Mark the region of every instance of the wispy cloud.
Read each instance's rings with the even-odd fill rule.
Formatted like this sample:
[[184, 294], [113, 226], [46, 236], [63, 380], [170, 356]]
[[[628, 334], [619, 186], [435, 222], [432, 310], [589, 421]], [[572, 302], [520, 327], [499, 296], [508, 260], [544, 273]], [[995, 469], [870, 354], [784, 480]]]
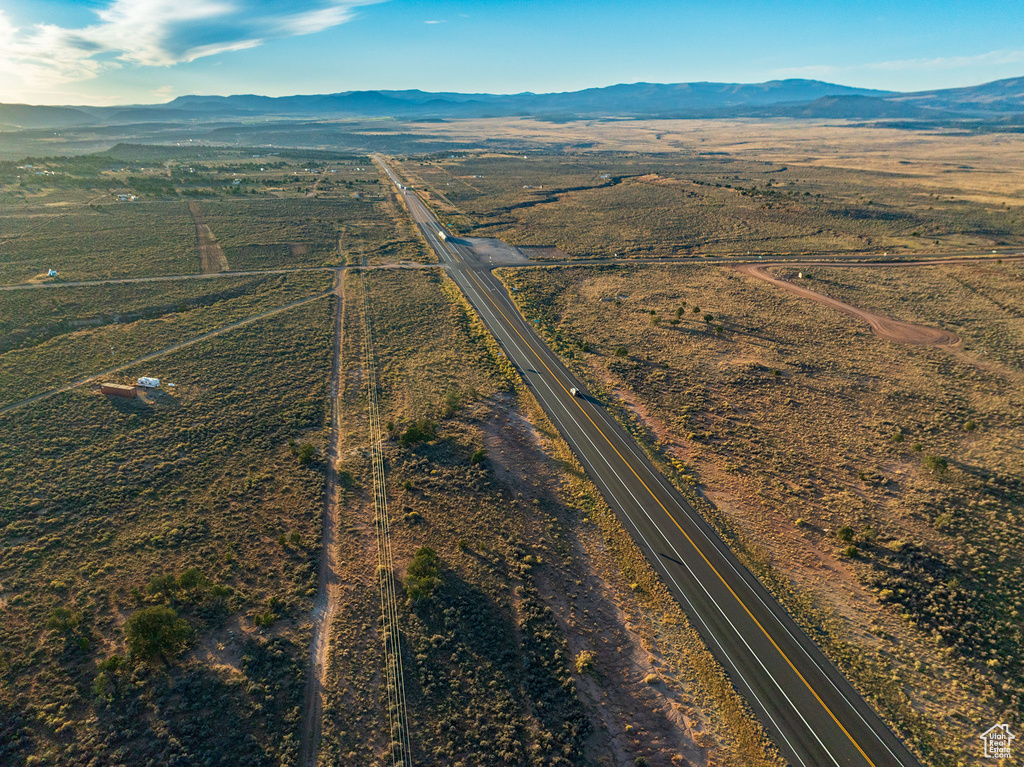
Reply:
[[25, 86], [45, 87], [94, 78], [107, 70], [129, 66], [164, 67], [214, 55], [256, 47], [271, 39], [310, 34], [342, 24], [354, 18], [355, 8], [384, 0], [172, 0], [113, 0], [96, 12], [97, 23], [75, 29], [45, 23], [17, 29], [0, 10], [0, 73], [17, 77]]
[[903, 59], [848, 65], [813, 65], [773, 70], [773, 76], [784, 77], [826, 77], [854, 72], [886, 71], [891, 72], [952, 70], [989, 65], [1014, 64], [1024, 62], [1024, 50], [998, 50], [975, 55], [965, 56]]
[[433, 25], [439, 24], [446, 23], [446, 20], [427, 20], [423, 22], [424, 24]]

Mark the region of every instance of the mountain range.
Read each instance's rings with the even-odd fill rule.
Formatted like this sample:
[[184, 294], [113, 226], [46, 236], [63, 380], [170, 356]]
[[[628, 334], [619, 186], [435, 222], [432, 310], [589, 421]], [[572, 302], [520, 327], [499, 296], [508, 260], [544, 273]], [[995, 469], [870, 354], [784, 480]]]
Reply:
[[673, 84], [632, 83], [560, 93], [474, 94], [412, 90], [350, 91], [331, 94], [272, 97], [253, 95], [214, 96], [188, 95], [163, 104], [115, 106], [38, 106], [0, 103], [0, 126], [11, 128], [62, 128], [140, 123], [205, 123], [253, 118], [327, 119], [353, 117], [390, 117], [408, 119], [433, 119], [506, 116], [531, 116], [561, 119], [588, 118], [670, 118], [780, 117], [797, 118], [905, 119], [919, 121], [1004, 120], [1024, 114], [1024, 76], [968, 87], [909, 93], [863, 89], [807, 79], [791, 79], [752, 84], [698, 82]]

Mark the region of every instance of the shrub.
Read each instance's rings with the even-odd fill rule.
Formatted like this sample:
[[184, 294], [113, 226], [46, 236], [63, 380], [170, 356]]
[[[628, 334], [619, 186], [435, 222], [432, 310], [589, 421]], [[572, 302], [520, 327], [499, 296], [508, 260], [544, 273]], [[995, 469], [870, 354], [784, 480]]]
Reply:
[[471, 458], [471, 464], [478, 464], [482, 462], [486, 459], [487, 453], [486, 449], [481, 448], [474, 452]]
[[850, 545], [844, 549], [843, 553], [846, 557], [851, 558], [857, 558], [859, 555], [859, 548], [855, 545]]
[[304, 443], [298, 451], [298, 459], [300, 464], [305, 465], [309, 464], [314, 458], [316, 454], [316, 449], [314, 445], [310, 443]]
[[852, 542], [854, 535], [854, 531], [849, 525], [844, 525], [837, 530], [837, 536], [841, 541], [848, 542]]
[[582, 674], [589, 672], [593, 669], [595, 654], [588, 650], [582, 650], [576, 657], [574, 663], [577, 673]]
[[176, 578], [170, 574], [166, 574], [153, 577], [147, 586], [147, 592], [151, 595], [157, 595], [170, 596], [176, 591], [178, 583]]
[[209, 579], [204, 576], [201, 571], [194, 567], [185, 570], [179, 577], [177, 583], [178, 587], [185, 590], [192, 590], [204, 587], [210, 584]]
[[437, 424], [429, 419], [421, 418], [415, 423], [411, 425], [403, 432], [399, 438], [399, 443], [404, 446], [408, 446], [423, 441], [431, 440], [436, 436], [437, 428]]
[[923, 459], [924, 466], [930, 471], [937, 475], [941, 475], [945, 474], [948, 468], [948, 463], [946, 459], [940, 456], [930, 455], [926, 455]]
[[296, 531], [292, 531], [289, 536], [289, 542], [293, 547], [297, 547], [301, 545], [301, 537], [300, 533]]
[[159, 605], [141, 609], [129, 617], [124, 628], [127, 646], [130, 657], [144, 661], [150, 661], [160, 658], [166, 662], [169, 655], [177, 654], [185, 645], [192, 633], [190, 625], [168, 606]]
[[407, 569], [406, 575], [403, 582], [408, 596], [411, 601], [416, 602], [430, 598], [436, 588], [440, 583], [437, 552], [428, 547], [421, 547], [415, 554]]
[[64, 607], [57, 607], [51, 614], [47, 622], [47, 628], [65, 636], [68, 636], [73, 633], [79, 628], [82, 618], [81, 614]]
[[626, 347], [620, 346], [615, 349], [614, 353], [616, 357], [622, 358], [626, 357], [628, 353]]

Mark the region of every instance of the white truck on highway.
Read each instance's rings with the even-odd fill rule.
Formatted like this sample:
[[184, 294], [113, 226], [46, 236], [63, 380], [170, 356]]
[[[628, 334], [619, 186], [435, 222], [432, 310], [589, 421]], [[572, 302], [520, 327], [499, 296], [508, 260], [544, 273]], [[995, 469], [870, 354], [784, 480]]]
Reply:
[[441, 240], [444, 241], [448, 239], [447, 235], [443, 230], [439, 230], [438, 234]]

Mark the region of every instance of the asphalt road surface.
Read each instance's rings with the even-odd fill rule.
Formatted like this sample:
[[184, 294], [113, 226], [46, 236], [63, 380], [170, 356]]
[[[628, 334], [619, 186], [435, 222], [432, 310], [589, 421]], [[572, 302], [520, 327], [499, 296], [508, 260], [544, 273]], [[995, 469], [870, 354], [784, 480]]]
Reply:
[[[491, 274], [492, 265], [478, 261], [471, 248], [446, 234], [426, 205], [378, 159], [400, 191], [412, 216], [447, 271], [467, 297], [631, 535], [682, 606], [728, 673], [736, 689], [745, 697], [786, 759], [800, 767], [907, 766], [920, 764], [834, 666], [750, 572], [742, 566], [708, 524], [652, 464], [636, 443], [584, 389], [518, 312], [501, 283]], [[570, 395], [572, 386], [580, 390], [581, 396]]]

